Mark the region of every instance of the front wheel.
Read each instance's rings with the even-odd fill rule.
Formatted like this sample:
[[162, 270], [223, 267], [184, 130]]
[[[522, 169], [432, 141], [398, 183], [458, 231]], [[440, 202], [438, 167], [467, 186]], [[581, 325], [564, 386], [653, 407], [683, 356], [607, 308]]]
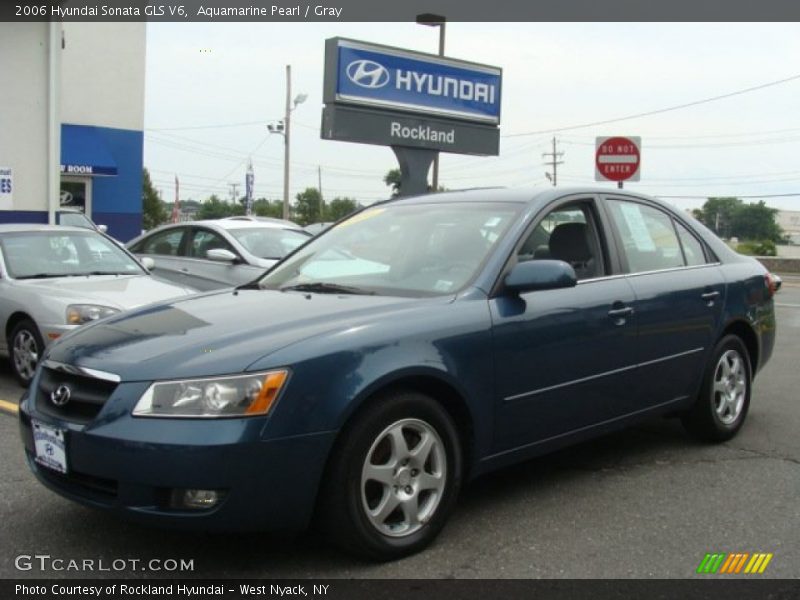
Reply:
[[17, 380], [24, 387], [28, 387], [34, 375], [36, 366], [44, 349], [44, 345], [38, 329], [34, 322], [25, 318], [14, 327], [8, 340], [12, 369]]
[[744, 423], [748, 410], [751, 396], [752, 374], [748, 351], [740, 338], [729, 334], [721, 340], [715, 348], [705, 372], [702, 387], [694, 406], [682, 419], [684, 425], [690, 433], [703, 440], [717, 442], [728, 440], [735, 436]]
[[323, 527], [335, 543], [360, 556], [374, 560], [389, 560], [416, 552], [431, 543], [444, 525], [460, 489], [463, 466], [459, 437], [451, 418], [442, 406], [428, 396], [411, 392], [401, 392], [379, 398], [347, 427], [334, 451], [319, 501]]

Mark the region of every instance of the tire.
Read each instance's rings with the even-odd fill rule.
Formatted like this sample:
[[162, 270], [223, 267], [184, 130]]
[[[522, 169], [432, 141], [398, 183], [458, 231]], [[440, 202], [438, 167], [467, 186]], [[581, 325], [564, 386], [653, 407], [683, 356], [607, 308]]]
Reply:
[[451, 418], [441, 405], [430, 397], [405, 390], [381, 396], [346, 426], [333, 450], [318, 501], [319, 523], [333, 543], [362, 558], [375, 561], [391, 560], [415, 553], [429, 545], [442, 529], [453, 507], [461, 486], [463, 459], [459, 435]]
[[28, 319], [24, 319], [15, 325], [8, 339], [8, 348], [12, 370], [17, 381], [24, 387], [28, 387], [33, 377], [36, 365], [41, 357], [44, 347], [44, 343], [37, 327], [34, 322]]
[[683, 424], [690, 433], [701, 440], [713, 442], [721, 442], [733, 438], [742, 426], [746, 418], [749, 407], [752, 387], [752, 368], [747, 350], [740, 337], [729, 335], [721, 339], [715, 348], [705, 371], [700, 392], [693, 408], [682, 417]]

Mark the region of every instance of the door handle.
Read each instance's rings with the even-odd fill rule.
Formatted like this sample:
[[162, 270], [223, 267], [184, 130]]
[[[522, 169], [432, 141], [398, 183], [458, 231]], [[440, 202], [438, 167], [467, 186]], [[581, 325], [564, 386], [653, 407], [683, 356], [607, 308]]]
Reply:
[[631, 315], [634, 313], [634, 309], [631, 307], [622, 307], [624, 308], [613, 309], [608, 312], [608, 316], [614, 318], [623, 318]]
[[710, 304], [721, 295], [719, 291], [710, 291], [712, 292], [707, 292], [702, 294], [701, 297], [703, 300]]

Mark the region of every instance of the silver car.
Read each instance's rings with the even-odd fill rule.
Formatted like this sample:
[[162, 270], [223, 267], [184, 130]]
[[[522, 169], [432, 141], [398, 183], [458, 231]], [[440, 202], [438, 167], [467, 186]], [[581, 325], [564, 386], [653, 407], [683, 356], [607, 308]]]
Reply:
[[202, 291], [234, 286], [250, 282], [260, 276], [269, 267], [311, 238], [310, 234], [298, 227], [282, 222], [255, 221], [232, 219], [219, 219], [181, 223], [162, 226], [131, 240], [127, 245], [128, 249], [138, 256], [152, 259], [155, 265], [153, 271], [155, 275], [167, 280]]
[[188, 288], [157, 280], [130, 254], [103, 234], [84, 228], [42, 225], [0, 225], [0, 319], [6, 335], [0, 339], [0, 353], [10, 357], [14, 375], [23, 386], [27, 386], [32, 379], [36, 365], [46, 346], [82, 324], [131, 308], [192, 293]]

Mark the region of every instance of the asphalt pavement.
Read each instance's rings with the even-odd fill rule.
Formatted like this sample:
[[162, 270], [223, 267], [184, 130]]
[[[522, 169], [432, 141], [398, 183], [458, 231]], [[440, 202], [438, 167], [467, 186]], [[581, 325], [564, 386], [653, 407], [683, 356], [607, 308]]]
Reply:
[[[800, 356], [800, 278], [786, 277], [784, 289], [777, 295], [778, 339], [774, 357], [756, 379], [748, 421], [736, 439], [718, 446], [694, 442], [674, 420], [658, 420], [480, 478], [465, 488], [451, 521], [431, 549], [410, 558], [386, 564], [369, 564], [350, 558], [312, 533], [290, 538], [264, 534], [216, 535], [168, 531], [135, 525], [99, 511], [76, 505], [44, 489], [25, 466], [12, 406], [0, 404], [0, 578], [49, 577], [135, 577], [376, 578], [660, 578], [711, 577], [694, 573], [707, 552], [773, 553], [772, 559], [762, 577], [797, 578], [800, 574]], [[21, 393], [4, 362], [0, 367], [0, 399], [13, 405]], [[192, 561], [193, 570], [179, 573], [151, 570], [174, 565], [169, 560]], [[105, 571], [72, 570], [70, 561], [88, 561]], [[39, 555], [49, 559], [17, 559]], [[163, 562], [146, 566], [152, 558]]]

